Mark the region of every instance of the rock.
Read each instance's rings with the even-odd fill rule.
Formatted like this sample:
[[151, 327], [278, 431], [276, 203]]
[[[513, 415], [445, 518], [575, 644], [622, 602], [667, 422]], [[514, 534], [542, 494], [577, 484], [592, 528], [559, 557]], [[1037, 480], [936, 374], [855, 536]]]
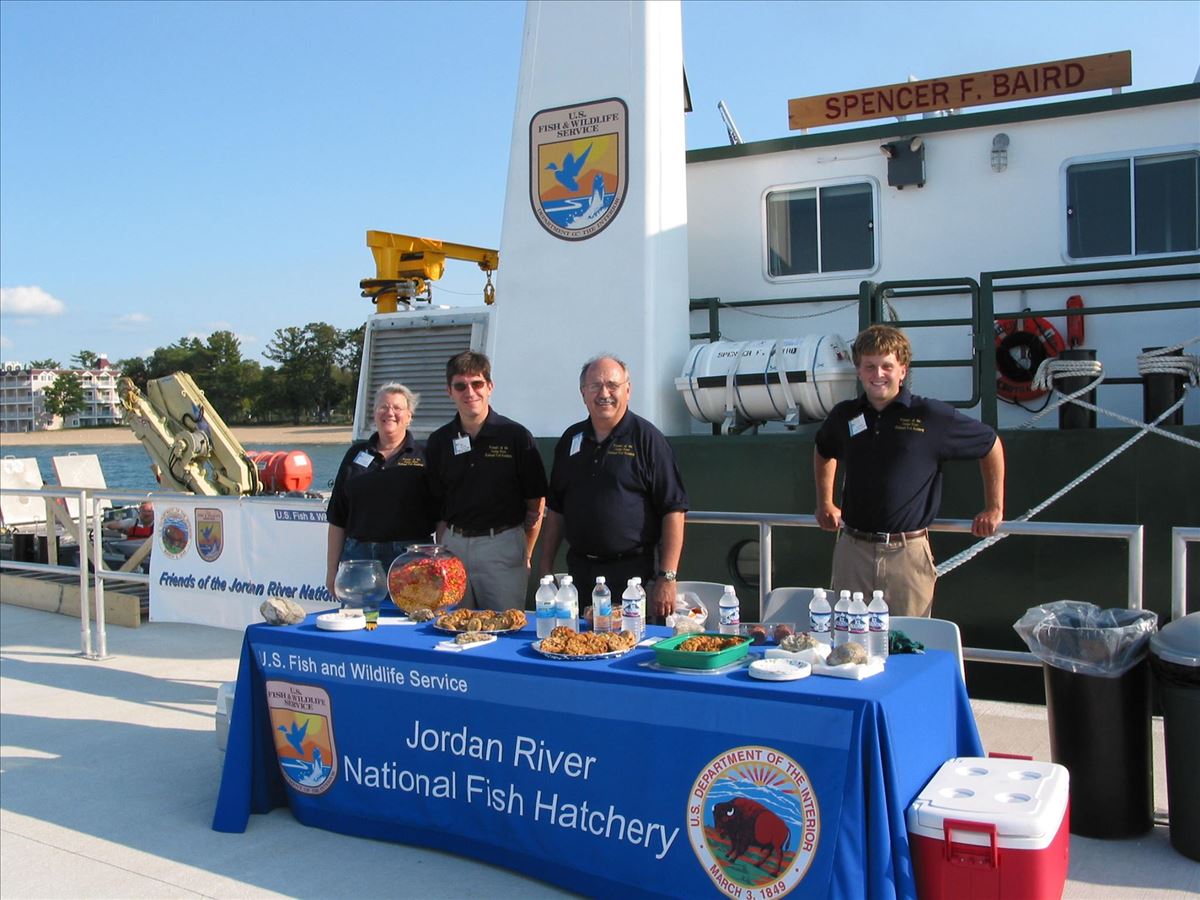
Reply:
[[833, 650], [828, 658], [828, 665], [833, 666], [851, 664], [865, 664], [869, 658], [865, 648], [856, 642], [849, 642]]
[[299, 623], [305, 618], [306, 614], [303, 608], [295, 602], [287, 598], [273, 597], [264, 601], [260, 607], [260, 612], [266, 622], [272, 625], [287, 625]]

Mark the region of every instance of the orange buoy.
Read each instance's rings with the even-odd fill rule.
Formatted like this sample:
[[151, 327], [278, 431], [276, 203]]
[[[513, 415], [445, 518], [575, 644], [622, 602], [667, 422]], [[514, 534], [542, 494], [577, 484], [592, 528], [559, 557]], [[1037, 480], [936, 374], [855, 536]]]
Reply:
[[254, 463], [258, 471], [264, 493], [303, 492], [309, 488], [313, 479], [313, 466], [310, 457], [303, 451], [294, 450], [285, 452], [281, 451], [247, 451], [247, 458]]

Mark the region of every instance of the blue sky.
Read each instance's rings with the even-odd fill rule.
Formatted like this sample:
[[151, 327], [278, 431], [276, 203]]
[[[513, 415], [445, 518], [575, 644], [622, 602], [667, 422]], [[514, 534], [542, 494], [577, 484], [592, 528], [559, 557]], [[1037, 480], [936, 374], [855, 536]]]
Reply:
[[[192, 335], [227, 329], [240, 336], [245, 357], [257, 359], [277, 328], [323, 320], [343, 329], [359, 325], [371, 310], [356, 284], [375, 272], [363, 235], [371, 228], [498, 247], [521, 38], [522, 2], [31, 2], [2, 0], [0, 21], [0, 360], [55, 358], [65, 363], [82, 348], [124, 359]], [[746, 141], [787, 136], [787, 99], [840, 90], [1131, 49], [1135, 91], [1193, 81], [1200, 63], [1200, 2], [730, 2], [683, 0], [684, 53], [694, 107], [687, 124], [689, 149], [727, 143], [716, 103], [725, 99]], [[434, 293], [440, 303], [480, 303], [480, 275], [472, 265], [452, 263]]]

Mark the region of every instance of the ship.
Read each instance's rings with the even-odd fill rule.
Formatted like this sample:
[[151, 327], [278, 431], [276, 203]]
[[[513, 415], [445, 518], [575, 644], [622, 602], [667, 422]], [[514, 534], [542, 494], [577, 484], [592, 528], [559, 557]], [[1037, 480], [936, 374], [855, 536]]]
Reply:
[[[813, 434], [831, 405], [857, 390], [846, 345], [861, 328], [880, 321], [902, 327], [915, 345], [910, 385], [998, 428], [1007, 455], [1006, 521], [1141, 528], [1134, 543], [1025, 532], [985, 547], [939, 579], [933, 615], [959, 623], [970, 657], [1004, 660], [1025, 649], [1011, 626], [1031, 606], [1063, 599], [1155, 610], [1164, 624], [1172, 615], [1172, 592], [1200, 596], [1200, 580], [1171, 585], [1173, 530], [1200, 524], [1200, 395], [1193, 389], [1200, 342], [1200, 212], [1200, 83], [1127, 93], [1132, 63], [1128, 50], [1042, 63], [1016, 59], [1010, 68], [781, 100], [798, 134], [743, 143], [731, 123], [731, 145], [685, 152], [683, 134], [688, 97], [677, 7], [651, 3], [639, 20], [632, 67], [599, 54], [581, 62], [556, 40], [572, 17], [554, 4], [529, 5], [502, 232], [490, 305], [440, 307], [396, 286], [397, 263], [381, 258], [379, 231], [367, 236], [380, 267], [362, 286], [378, 305], [367, 321], [355, 432], [370, 434], [369, 397], [384, 381], [401, 380], [426, 397], [411, 428], [426, 434], [455, 414], [443, 386], [444, 360], [470, 348], [492, 356], [496, 407], [532, 429], [547, 460], [561, 430], [584, 415], [573, 375], [589, 356], [611, 352], [630, 364], [634, 410], [662, 427], [675, 450], [692, 503], [680, 578], [734, 584], [756, 614], [771, 587], [827, 585], [834, 537], [809, 527], [774, 527], [764, 542], [761, 519], [811, 515]], [[1041, 672], [1031, 668], [973, 661], [968, 671], [972, 694], [1041, 702]], [[969, 521], [983, 500], [974, 464], [949, 464], [945, 468], [941, 520]], [[974, 550], [962, 527], [933, 535], [934, 556], [943, 561]], [[1053, 376], [1053, 363], [1082, 377]]]

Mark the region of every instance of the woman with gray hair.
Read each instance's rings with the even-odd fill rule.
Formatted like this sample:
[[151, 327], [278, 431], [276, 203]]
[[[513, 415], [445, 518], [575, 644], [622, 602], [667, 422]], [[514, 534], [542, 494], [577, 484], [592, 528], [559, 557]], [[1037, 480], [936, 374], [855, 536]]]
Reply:
[[424, 445], [413, 438], [408, 429], [420, 397], [401, 383], [386, 383], [376, 391], [374, 410], [375, 431], [368, 440], [352, 444], [339, 467], [327, 509], [328, 532], [326, 586], [332, 596], [339, 561], [351, 559], [378, 559], [385, 568], [412, 543], [429, 543], [437, 518], [426, 474]]

